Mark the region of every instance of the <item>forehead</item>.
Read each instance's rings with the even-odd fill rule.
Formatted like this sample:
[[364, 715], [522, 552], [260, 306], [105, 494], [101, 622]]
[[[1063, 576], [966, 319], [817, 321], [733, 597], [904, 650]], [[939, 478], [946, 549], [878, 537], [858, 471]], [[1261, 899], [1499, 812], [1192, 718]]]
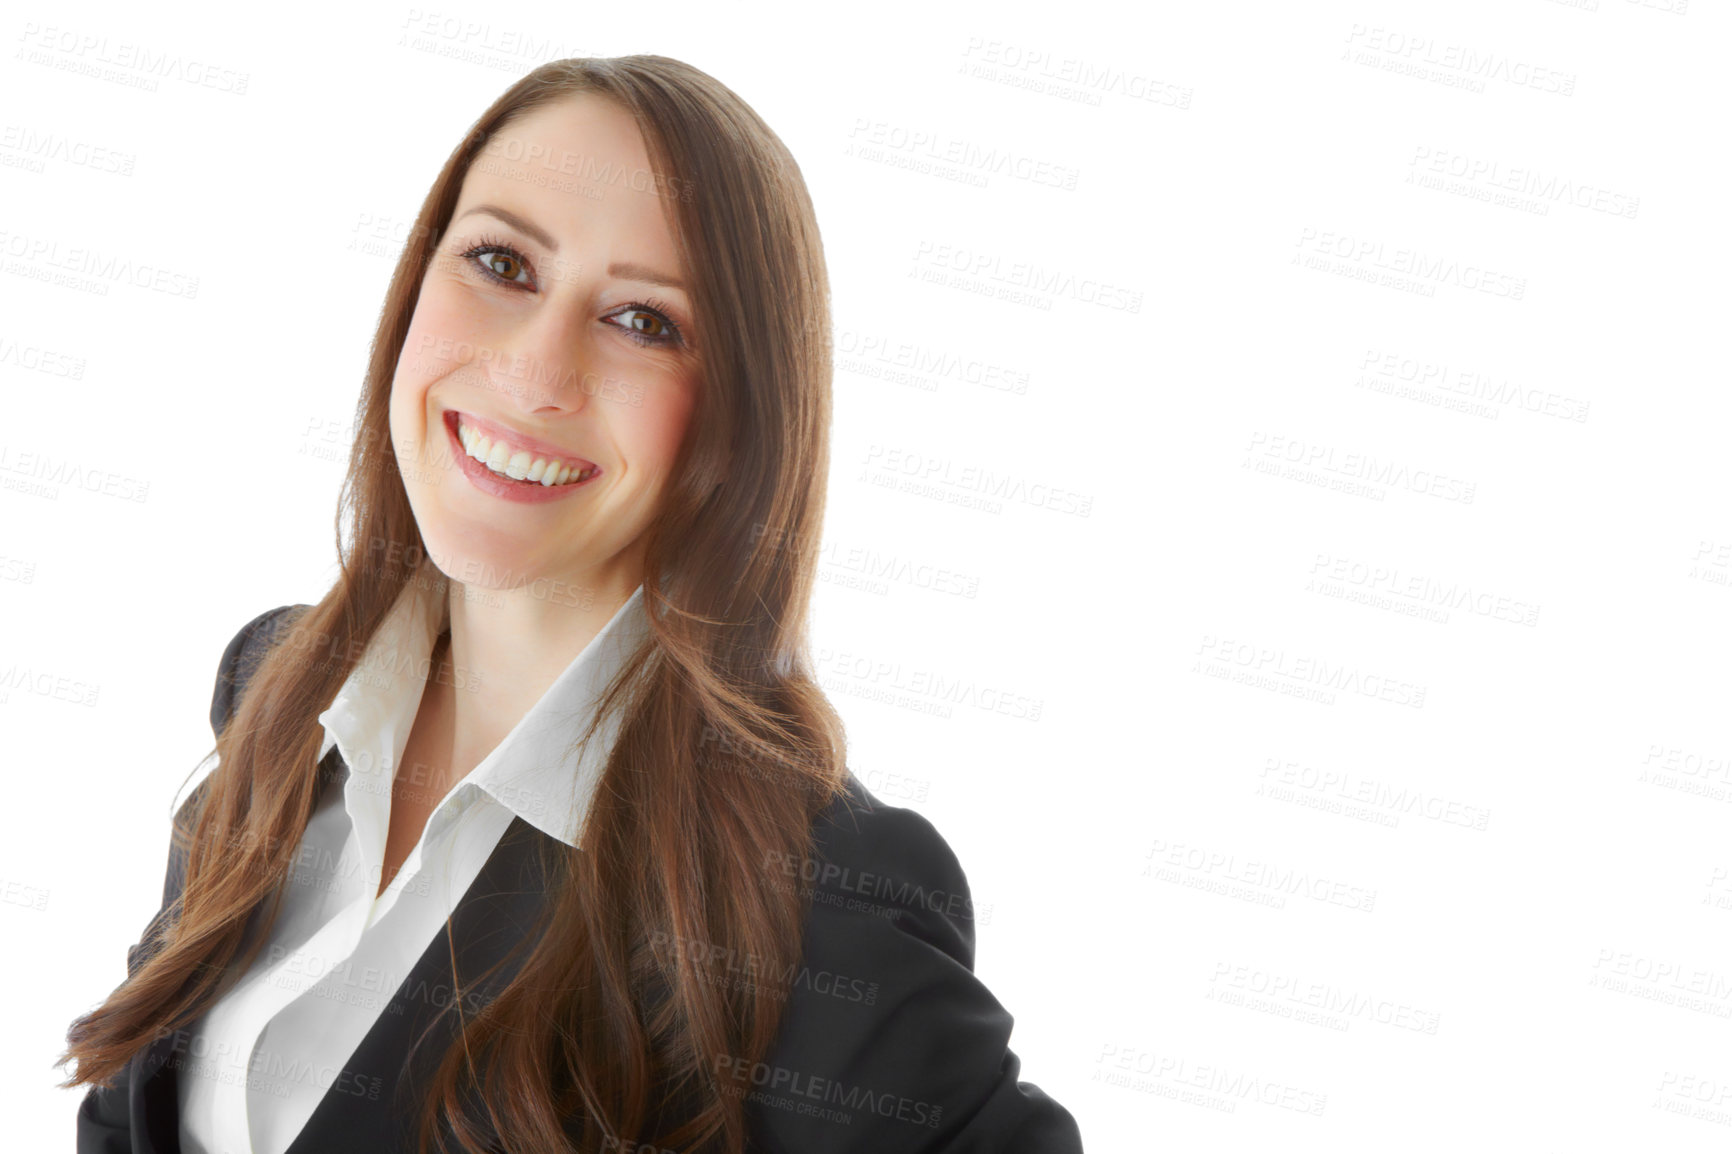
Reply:
[[[647, 145], [631, 114], [608, 98], [580, 93], [531, 110], [502, 126], [479, 152], [466, 172], [453, 219], [479, 204], [504, 207], [552, 234], [562, 257], [648, 261], [672, 269], [677, 259], [668, 189], [679, 184], [652, 167]], [[455, 227], [492, 226], [499, 223], [491, 216], [477, 213]]]

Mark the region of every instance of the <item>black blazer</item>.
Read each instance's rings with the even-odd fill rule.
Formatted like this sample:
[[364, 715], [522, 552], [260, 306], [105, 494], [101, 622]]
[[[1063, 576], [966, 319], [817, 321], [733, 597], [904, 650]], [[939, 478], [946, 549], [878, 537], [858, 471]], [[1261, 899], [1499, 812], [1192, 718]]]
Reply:
[[[920, 814], [881, 802], [850, 773], [846, 791], [815, 820], [816, 855], [825, 864], [816, 879], [786, 878], [815, 892], [805, 932], [803, 966], [785, 1004], [778, 1040], [764, 1062], [723, 1071], [740, 1079], [752, 1149], [770, 1154], [916, 1151], [1081, 1154], [1080, 1133], [1069, 1111], [1033, 1084], [1018, 1081], [1019, 1058], [1006, 1047], [1014, 1019], [974, 975], [972, 905], [964, 872], [940, 833]], [[287, 1154], [382, 1154], [413, 1149], [410, 1121], [433, 1062], [456, 1037], [456, 1015], [448, 1013], [406, 1067], [403, 1055], [449, 995], [450, 954], [442, 933], [431, 942], [351, 1057], [290, 1147]], [[110, 1087], [91, 1087], [77, 1114], [77, 1154], [179, 1154], [176, 1073], [186, 1056], [183, 1033], [167, 1035], [139, 1051]], [[543, 889], [535, 849], [548, 836], [517, 816], [451, 915], [460, 974], [477, 974], [500, 959], [535, 914]], [[257, 616], [237, 633], [221, 657], [211, 709], [212, 730], [221, 731], [248, 676], [298, 606], [285, 606]], [[184, 881], [184, 855], [170, 850], [160, 911], [126, 954], [130, 976], [160, 944], [160, 931]], [[484, 1005], [511, 974], [503, 971], [465, 1007]], [[342, 769], [336, 748], [326, 756]]]

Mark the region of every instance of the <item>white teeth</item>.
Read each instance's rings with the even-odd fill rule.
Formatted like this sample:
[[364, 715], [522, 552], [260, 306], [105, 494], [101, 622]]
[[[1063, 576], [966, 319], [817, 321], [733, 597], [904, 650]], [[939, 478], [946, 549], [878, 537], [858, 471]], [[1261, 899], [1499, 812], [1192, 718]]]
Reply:
[[555, 459], [551, 460], [534, 456], [526, 450], [513, 451], [502, 441], [496, 442], [458, 421], [459, 439], [467, 454], [497, 474], [549, 486], [567, 483], [575, 479], [586, 479], [590, 472], [579, 474], [574, 466]]

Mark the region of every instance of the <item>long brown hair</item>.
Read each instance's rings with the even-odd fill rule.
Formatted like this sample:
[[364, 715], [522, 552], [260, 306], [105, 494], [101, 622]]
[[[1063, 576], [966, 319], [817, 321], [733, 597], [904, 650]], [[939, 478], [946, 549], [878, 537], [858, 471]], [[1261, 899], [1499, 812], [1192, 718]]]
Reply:
[[[576, 850], [561, 844], [539, 931], [514, 978], [473, 1015], [458, 996], [442, 1009], [460, 1014], [460, 1043], [445, 1051], [418, 1118], [420, 1151], [449, 1132], [467, 1151], [487, 1140], [465, 1104], [474, 1094], [507, 1151], [637, 1149], [632, 1143], [738, 1151], [745, 1145], [744, 1102], [717, 1082], [723, 1059], [762, 1058], [774, 1042], [783, 998], [770, 982], [718, 987], [681, 960], [683, 942], [739, 953], [764, 974], [790, 973], [799, 963], [805, 900], [797, 890], [764, 884], [763, 863], [811, 854], [811, 820], [846, 781], [844, 728], [811, 671], [806, 625], [828, 469], [831, 375], [828, 282], [813, 207], [798, 167], [778, 137], [738, 95], [700, 70], [661, 55], [553, 60], [516, 82], [476, 122], [433, 181], [390, 283], [373, 343], [338, 515], [340, 578], [322, 600], [296, 616], [256, 670], [216, 745], [219, 762], [174, 823], [174, 844], [187, 852], [184, 884], [157, 949], [100, 1007], [73, 1022], [62, 1062], [78, 1062], [66, 1086], [109, 1082], [151, 1039], [193, 1023], [251, 964], [266, 934], [249, 937], [248, 919], [262, 912], [267, 931], [320, 788], [318, 715], [331, 701], [403, 589], [433, 577], [387, 432], [389, 392], [425, 271], [475, 157], [504, 126], [530, 109], [580, 93], [613, 100], [633, 115], [645, 139], [690, 286], [703, 371], [699, 396], [671, 485], [646, 540], [643, 594], [652, 636], [611, 685], [597, 717], [618, 713], [620, 729]], [[451, 974], [454, 990], [476, 976]]]

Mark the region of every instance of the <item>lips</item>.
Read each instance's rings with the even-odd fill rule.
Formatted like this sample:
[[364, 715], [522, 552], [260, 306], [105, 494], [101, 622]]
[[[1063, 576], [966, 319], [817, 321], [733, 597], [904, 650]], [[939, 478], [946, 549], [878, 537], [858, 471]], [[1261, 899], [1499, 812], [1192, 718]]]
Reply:
[[520, 451], [529, 453], [532, 458], [555, 459], [578, 470], [596, 468], [595, 463], [574, 452], [470, 413], [446, 409], [443, 418], [453, 434], [457, 434], [460, 427], [482, 434], [495, 443], [503, 441], [512, 455]]
[[[537, 455], [532, 461], [528, 448], [518, 450], [508, 461], [502, 460], [511, 443], [501, 440], [498, 451], [487, 445], [491, 464], [478, 460], [470, 449], [478, 451], [486, 434], [471, 426], [466, 415], [462, 418], [461, 433], [458, 414], [448, 411], [442, 417], [456, 470], [476, 489], [499, 499], [516, 504], [538, 505], [568, 499], [574, 494], [591, 490], [600, 472], [599, 466], [576, 467], [584, 459], [572, 455], [570, 464]], [[523, 479], [515, 479], [510, 472], [523, 472]], [[500, 463], [507, 466], [507, 472], [496, 471]]]

